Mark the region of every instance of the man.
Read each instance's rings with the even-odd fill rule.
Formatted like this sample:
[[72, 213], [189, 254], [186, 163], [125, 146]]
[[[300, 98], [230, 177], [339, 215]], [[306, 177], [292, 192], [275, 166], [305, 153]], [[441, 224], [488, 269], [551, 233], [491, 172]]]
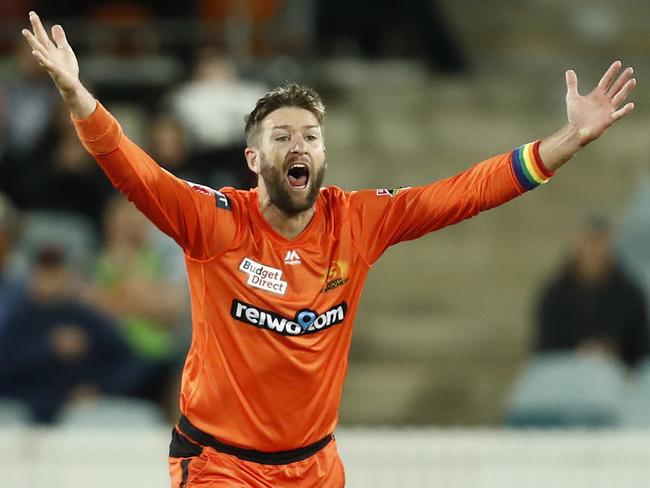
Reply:
[[3, 333], [7, 325], [8, 318], [17, 305], [21, 302], [24, 296], [24, 285], [22, 277], [16, 276], [17, 273], [11, 271], [11, 267], [9, 262], [14, 252], [19, 230], [20, 223], [19, 222], [20, 218], [18, 212], [6, 196], [0, 193], [0, 342], [2, 342]]
[[121, 132], [120, 126], [79, 82], [77, 61], [60, 25], [52, 27], [52, 42], [35, 13], [30, 14], [33, 31], [23, 30], [35, 56], [51, 76], [72, 114], [79, 136], [115, 185], [162, 230], [175, 239], [184, 250], [192, 300], [193, 340], [184, 369], [180, 404], [183, 415], [173, 432], [170, 467], [173, 486], [343, 487], [345, 475], [332, 437], [346, 369], [353, 321], [367, 271], [389, 245], [415, 238], [498, 205], [546, 181], [572, 155], [633, 109], [631, 102], [619, 108], [635, 85], [631, 67], [621, 72], [621, 62], [613, 63], [591, 94], [579, 96], [575, 72], [566, 72], [568, 124], [554, 135], [487, 160], [454, 177], [425, 186], [407, 189], [346, 192], [334, 187], [320, 188], [326, 168], [322, 129], [325, 110], [316, 92], [290, 83], [260, 98], [246, 123], [248, 167], [258, 176], [258, 188], [246, 192], [227, 188], [217, 191], [180, 180], [163, 170]]
[[23, 402], [29, 408], [33, 422], [50, 424], [56, 422], [62, 409], [72, 402], [90, 400], [100, 394], [118, 395], [130, 393], [146, 372], [146, 366], [136, 360], [108, 317], [81, 303], [74, 295], [77, 279], [63, 250], [54, 244], [44, 244], [37, 254], [24, 298], [9, 314], [4, 332], [0, 338], [0, 397], [8, 397]]
[[591, 215], [578, 226], [574, 247], [567, 261], [542, 291], [537, 313], [537, 352], [575, 351], [584, 354], [598, 354], [618, 359], [632, 371], [649, 352], [646, 304], [642, 290], [619, 264], [612, 245], [610, 223], [601, 215]]

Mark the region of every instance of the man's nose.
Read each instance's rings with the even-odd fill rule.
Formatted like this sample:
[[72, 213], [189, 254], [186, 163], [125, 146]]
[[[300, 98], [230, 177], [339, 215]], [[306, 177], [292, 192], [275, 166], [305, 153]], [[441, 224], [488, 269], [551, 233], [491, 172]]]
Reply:
[[306, 142], [302, 136], [297, 136], [291, 149], [293, 153], [305, 153], [306, 151]]

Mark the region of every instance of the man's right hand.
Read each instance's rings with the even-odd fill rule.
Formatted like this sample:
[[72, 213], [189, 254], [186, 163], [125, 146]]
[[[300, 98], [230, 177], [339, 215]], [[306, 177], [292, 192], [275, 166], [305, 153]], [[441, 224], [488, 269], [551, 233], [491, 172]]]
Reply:
[[46, 69], [73, 115], [77, 118], [83, 118], [89, 116], [95, 109], [97, 100], [84, 88], [79, 79], [79, 66], [75, 55], [66, 38], [65, 32], [59, 24], [52, 27], [52, 40], [48, 35], [41, 21], [35, 12], [30, 12], [29, 17], [33, 32], [23, 28], [22, 33], [29, 43], [32, 49], [32, 53], [42, 67]]

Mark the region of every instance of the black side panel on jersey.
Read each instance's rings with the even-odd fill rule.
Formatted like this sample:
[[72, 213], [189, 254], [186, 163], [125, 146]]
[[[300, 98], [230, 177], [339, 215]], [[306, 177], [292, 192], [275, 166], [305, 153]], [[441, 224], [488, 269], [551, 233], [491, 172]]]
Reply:
[[226, 210], [232, 211], [232, 208], [229, 200], [226, 196], [226, 195], [219, 191], [215, 190], [214, 192], [215, 196], [216, 206], [219, 208]]

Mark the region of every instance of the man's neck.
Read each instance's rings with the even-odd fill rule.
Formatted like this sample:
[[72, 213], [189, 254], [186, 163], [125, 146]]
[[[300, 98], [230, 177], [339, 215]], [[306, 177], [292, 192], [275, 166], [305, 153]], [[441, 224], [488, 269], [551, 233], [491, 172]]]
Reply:
[[261, 191], [258, 195], [260, 212], [265, 220], [268, 222], [275, 232], [289, 240], [292, 240], [299, 236], [307, 227], [311, 221], [315, 213], [315, 205], [301, 213], [294, 215], [288, 215], [273, 205], [265, 192]]

